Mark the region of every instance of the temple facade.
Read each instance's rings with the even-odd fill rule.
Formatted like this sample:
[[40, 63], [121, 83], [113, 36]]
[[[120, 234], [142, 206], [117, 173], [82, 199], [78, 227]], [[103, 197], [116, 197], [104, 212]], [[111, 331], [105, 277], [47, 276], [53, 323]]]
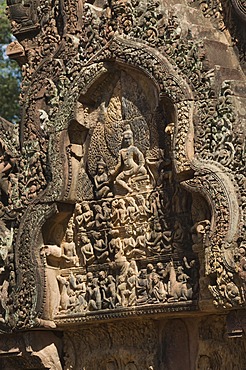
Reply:
[[242, 0], [25, 0], [8, 0], [7, 10], [15, 40], [7, 48], [8, 55], [19, 62], [22, 69], [21, 104], [21, 123], [17, 125], [0, 118], [0, 196], [0, 368], [4, 370], [32, 369], [77, 370], [246, 370], [246, 254], [245, 219], [246, 191], [245, 187], [246, 47], [246, 2]]

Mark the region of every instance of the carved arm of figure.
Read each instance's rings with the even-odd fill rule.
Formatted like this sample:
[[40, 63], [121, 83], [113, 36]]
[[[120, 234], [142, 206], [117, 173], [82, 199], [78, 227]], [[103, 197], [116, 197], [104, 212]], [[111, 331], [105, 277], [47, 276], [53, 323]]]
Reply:
[[104, 241], [101, 239], [99, 240], [95, 243], [93, 247], [94, 249], [95, 250], [101, 253], [107, 250], [107, 245], [105, 245]]
[[109, 176], [113, 179], [117, 177], [117, 176], [120, 172], [120, 171], [123, 167], [123, 162], [121, 152], [121, 151], [120, 149], [118, 156], [118, 161], [114, 169], [109, 171]]
[[185, 266], [187, 269], [191, 269], [191, 267], [188, 263], [187, 259], [184, 255], [183, 259]]
[[[154, 232], [154, 235], [151, 235], [150, 239], [146, 241], [146, 245], [149, 246], [156, 246], [162, 239], [162, 232], [157, 232], [159, 233]], [[154, 236], [154, 241], [153, 239]], [[151, 240], [152, 238], [152, 242]]]
[[133, 151], [137, 158], [138, 163], [138, 167], [136, 169], [136, 173], [146, 174], [147, 172], [145, 168], [144, 169], [145, 161], [144, 156], [140, 150], [136, 147], [133, 147]]
[[105, 185], [109, 185], [108, 177], [106, 173], [105, 173], [101, 175], [95, 175], [94, 180], [95, 186], [97, 190], [101, 190]]

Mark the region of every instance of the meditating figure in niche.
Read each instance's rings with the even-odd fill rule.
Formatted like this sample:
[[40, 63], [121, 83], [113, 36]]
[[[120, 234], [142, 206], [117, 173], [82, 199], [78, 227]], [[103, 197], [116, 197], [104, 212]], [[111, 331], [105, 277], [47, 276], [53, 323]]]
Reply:
[[112, 193], [109, 185], [109, 181], [107, 173], [107, 169], [106, 164], [102, 158], [100, 158], [97, 163], [97, 171], [95, 176], [94, 177], [95, 195], [96, 199], [99, 199], [107, 197], [112, 197], [114, 193]]
[[111, 172], [111, 176], [115, 178], [115, 183], [119, 185], [129, 193], [133, 192], [133, 189], [129, 186], [128, 181], [133, 177], [140, 175], [146, 175], [147, 173], [145, 166], [144, 168], [145, 162], [144, 157], [140, 150], [135, 146], [133, 144], [133, 133], [130, 127], [130, 125], [126, 125], [125, 130], [122, 135], [122, 149], [120, 149], [119, 154], [118, 163], [114, 171]]
[[73, 240], [73, 231], [69, 229], [68, 229], [66, 233], [66, 235], [65, 242], [64, 240], [61, 244], [61, 250], [62, 264], [61, 262], [62, 267], [66, 267], [79, 266], [79, 259], [77, 255], [76, 250], [75, 244]]

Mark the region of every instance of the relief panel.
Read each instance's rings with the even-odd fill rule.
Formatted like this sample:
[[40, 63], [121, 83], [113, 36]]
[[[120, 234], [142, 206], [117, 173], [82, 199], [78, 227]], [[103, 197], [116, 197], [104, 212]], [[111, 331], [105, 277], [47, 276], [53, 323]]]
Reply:
[[[89, 96], [79, 98], [77, 111], [68, 131], [70, 142], [67, 152], [72, 188], [77, 200], [72, 213], [67, 213], [65, 219], [57, 217], [48, 221], [44, 227], [43, 235], [44, 243], [40, 251], [46, 260], [47, 295], [53, 286], [52, 298], [54, 307], [46, 307], [45, 314], [47, 319], [63, 320], [67, 317], [77, 317], [108, 310], [114, 314], [125, 309], [141, 308], [157, 306], [162, 310], [195, 308], [198, 292], [198, 260], [192, 250], [191, 228], [193, 224], [191, 213], [191, 195], [181, 187], [173, 168], [171, 149], [171, 140], [169, 132], [170, 118], [174, 113], [166, 112], [164, 104], [157, 104], [151, 90], [148, 97], [146, 84], [140, 84], [134, 75], [123, 70], [118, 70], [109, 76], [110, 83], [104, 88], [94, 89]], [[84, 130], [76, 131], [76, 125], [83, 123]], [[83, 136], [83, 144], [78, 136]], [[68, 198], [74, 195], [70, 192]]]

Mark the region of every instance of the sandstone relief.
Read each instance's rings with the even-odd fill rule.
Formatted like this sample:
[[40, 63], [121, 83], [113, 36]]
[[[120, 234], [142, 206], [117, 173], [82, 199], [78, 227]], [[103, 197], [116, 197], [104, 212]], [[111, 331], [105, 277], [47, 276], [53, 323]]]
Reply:
[[[40, 0], [33, 2], [8, 1], [8, 13], [16, 40], [9, 49], [11, 54], [21, 65], [23, 78], [21, 89], [22, 121], [15, 127], [1, 119], [0, 167], [1, 213], [1, 323], [4, 328], [24, 329], [41, 325], [59, 325], [66, 316], [96, 317], [98, 311], [108, 312], [155, 309], [169, 311], [242, 307], [245, 301], [244, 261], [245, 257], [243, 212], [245, 208], [244, 167], [244, 102], [243, 73], [244, 37], [236, 37], [246, 10], [242, 1], [226, 1], [193, 0], [185, 3], [149, 1], [139, 3], [118, 1], [90, 3]], [[228, 31], [239, 53], [237, 58], [228, 40]]]
[[[44, 244], [41, 248], [41, 254], [46, 260], [47, 265], [48, 283], [56, 286], [57, 297], [55, 301], [56, 315], [84, 314], [91, 311], [112, 310], [129, 307], [154, 305], [175, 306], [177, 301], [184, 307], [197, 301], [199, 281], [199, 261], [192, 249], [192, 217], [191, 212], [192, 196], [176, 181], [170, 153], [170, 134], [165, 131], [167, 119], [161, 109], [156, 114], [143, 89], [132, 76], [123, 71], [118, 71], [104, 96], [97, 96], [101, 101], [95, 108], [83, 106], [84, 115], [83, 122], [88, 131], [82, 150], [84, 154], [80, 160], [80, 170], [72, 164], [71, 150], [68, 154], [72, 167], [71, 178], [77, 177], [78, 186], [76, 197], [84, 199], [74, 204], [74, 210], [67, 221], [59, 224], [52, 232], [54, 220], [49, 220], [43, 231]], [[63, 236], [59, 243], [54, 242], [58, 226], [62, 229]], [[53, 309], [52, 316], [47, 312], [49, 319], [55, 318]], [[53, 278], [49, 277], [53, 269]], [[78, 170], [79, 176], [74, 172]]]

